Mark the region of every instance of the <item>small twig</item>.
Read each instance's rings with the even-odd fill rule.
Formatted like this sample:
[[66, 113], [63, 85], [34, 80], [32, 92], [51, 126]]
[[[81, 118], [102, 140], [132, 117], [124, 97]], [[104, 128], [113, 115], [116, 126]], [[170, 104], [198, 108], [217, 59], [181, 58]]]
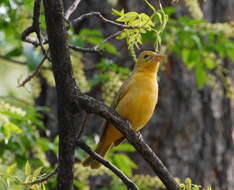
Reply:
[[85, 115], [83, 120], [81, 124], [81, 127], [78, 129], [80, 129], [78, 134], [77, 137], [78, 141], [79, 140], [83, 132], [87, 122], [89, 115], [86, 111], [85, 114]]
[[114, 173], [125, 183], [128, 188], [129, 189], [134, 190], [138, 190], [138, 188], [135, 183], [134, 183], [119, 169], [111, 163], [108, 161], [102, 158], [100, 155], [93, 151], [92, 150], [89, 146], [84, 143], [80, 141], [77, 141], [76, 144], [78, 146], [86, 152], [94, 159], [98, 161], [103, 164], [103, 165], [109, 169]]
[[[24, 66], [25, 66], [29, 65], [25, 62], [10, 58], [6, 56], [0, 55], [0, 59], [3, 59], [9, 62], [17, 64]], [[50, 70], [52, 68], [48, 67], [43, 66], [42, 69]]]
[[83, 48], [73, 45], [69, 44], [69, 48], [70, 48], [76, 51], [88, 52], [92, 52], [99, 53], [103, 51], [102, 49], [99, 49], [103, 44], [119, 35], [120, 34], [122, 33], [122, 29], [121, 31], [117, 31], [117, 32], [111, 35], [104, 39], [104, 40], [93, 47], [89, 48]]
[[75, 19], [74, 18], [71, 22], [72, 27], [73, 26], [79, 23], [80, 22], [84, 19], [91, 16], [98, 16], [102, 21], [118, 27], [122, 29], [133, 29], [146, 28], [142, 26], [131, 26], [118, 23], [114, 21], [110, 20], [106, 18], [99, 12], [90, 12], [85, 14], [84, 14]]
[[40, 46], [43, 54], [49, 61], [51, 60], [48, 55], [43, 45], [42, 38], [41, 39], [40, 24], [39, 20], [40, 14], [40, 10], [41, 0], [35, 0], [34, 5], [33, 18], [33, 22], [32, 26], [34, 30], [35, 34], [36, 33], [39, 43]]
[[65, 19], [68, 20], [69, 20], [70, 17], [74, 12], [78, 6], [81, 1], [82, 0], [74, 0], [74, 2], [69, 8], [66, 12], [65, 15]]
[[35, 179], [37, 180], [30, 182], [24, 184], [26, 185], [30, 185], [31, 186], [37, 184], [42, 183], [46, 181], [51, 177], [55, 175], [58, 171], [58, 168], [55, 169], [50, 173], [43, 177], [39, 179]]
[[26, 67], [27, 63], [13, 59], [6, 56], [0, 55], [0, 59], [3, 59], [9, 62], [16, 63], [16, 64], [25, 65]]
[[25, 78], [18, 86], [18, 87], [22, 87], [23, 86], [33, 78], [39, 73], [45, 60], [46, 60], [46, 56], [44, 56], [39, 64], [36, 68], [36, 70]]
[[31, 40], [31, 38], [30, 37], [26, 37], [29, 35], [34, 32], [34, 30], [32, 26], [31, 26], [27, 28], [21, 33], [21, 39], [26, 42], [30, 43], [36, 46], [39, 46], [35, 43], [38, 43], [38, 41], [36, 42], [35, 40]]
[[121, 31], [118, 31], [115, 33], [111, 35], [106, 38], [101, 42], [95, 46], [94, 45], [94, 49], [99, 49], [99, 47], [100, 47], [105, 43], [110, 40], [116, 37], [122, 33], [123, 31], [124, 30], [119, 30]]
[[67, 45], [70, 47], [68, 48], [74, 49], [72, 50], [83, 52], [98, 53], [102, 52], [102, 50], [98, 49], [94, 49], [93, 47], [89, 48], [85, 48], [77, 46], [71, 44]]
[[[32, 25], [23, 31], [21, 35], [21, 39], [26, 42], [33, 44], [35, 46], [40, 46], [43, 54], [50, 62], [50, 59], [43, 45], [44, 43], [43, 39], [41, 38], [40, 29], [40, 24], [39, 20], [40, 14], [41, 0], [35, 0], [34, 4], [33, 13], [33, 21]], [[28, 36], [34, 32], [35, 32], [37, 36], [37, 39]]]
[[[21, 35], [21, 39], [24, 41], [29, 42], [33, 44], [35, 43], [28, 37], [31, 33], [36, 32], [37, 34], [38, 30], [39, 23], [40, 9], [40, 4], [41, 0], [35, 0], [34, 4], [33, 13], [33, 21], [32, 25], [24, 30]], [[37, 42], [39, 43], [38, 40]]]

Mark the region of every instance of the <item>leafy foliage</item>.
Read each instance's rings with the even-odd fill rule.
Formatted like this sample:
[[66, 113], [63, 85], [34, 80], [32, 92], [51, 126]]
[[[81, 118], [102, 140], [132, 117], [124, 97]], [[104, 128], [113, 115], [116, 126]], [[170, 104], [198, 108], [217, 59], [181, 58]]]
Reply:
[[[160, 34], [164, 29], [166, 25], [168, 18], [168, 17], [165, 13], [162, 8], [158, 11], [146, 0], [145, 1], [148, 6], [152, 9], [153, 13], [151, 16], [146, 15], [148, 14], [143, 13], [131, 12], [127, 12], [125, 13], [123, 8], [121, 11], [119, 11], [112, 9], [113, 14], [119, 17], [115, 20], [128, 26], [135, 27], [135, 28], [130, 29], [126, 29], [122, 32], [118, 38], [121, 39], [126, 38], [128, 46], [128, 48], [130, 51], [132, 55], [134, 60], [136, 61], [136, 54], [134, 49], [136, 46], [139, 50], [139, 45], [142, 45], [142, 35], [150, 31], [153, 31], [157, 37], [156, 39], [155, 37], [155, 50], [158, 51], [158, 46], [161, 45], [161, 39]], [[162, 5], [159, 2], [160, 6]], [[156, 22], [159, 21], [159, 23]]]
[[[188, 69], [193, 70], [196, 78], [196, 83], [198, 88], [202, 88], [206, 85], [211, 85], [218, 84], [219, 80], [224, 85], [226, 89], [229, 93], [229, 97], [233, 97], [234, 90], [228, 81], [231, 80], [225, 75], [228, 75], [228, 71], [224, 69], [223, 62], [224, 58], [228, 58], [234, 62], [233, 56], [234, 54], [234, 42], [227, 36], [221, 31], [213, 29], [206, 21], [202, 20], [191, 19], [187, 17], [180, 17], [176, 20], [170, 18], [166, 29], [162, 34], [162, 49], [164, 49], [165, 53], [169, 55], [175, 53], [178, 57], [182, 59], [184, 64], [186, 65]], [[157, 38], [153, 32], [149, 32], [144, 35], [144, 42], [150, 41]], [[173, 13], [175, 10], [171, 8], [165, 10], [169, 14]]]

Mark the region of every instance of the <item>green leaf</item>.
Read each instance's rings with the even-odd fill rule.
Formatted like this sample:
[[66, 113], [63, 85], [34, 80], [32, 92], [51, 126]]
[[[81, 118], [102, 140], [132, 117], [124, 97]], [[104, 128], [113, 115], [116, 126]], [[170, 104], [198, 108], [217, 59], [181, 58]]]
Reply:
[[14, 172], [17, 166], [17, 163], [13, 163], [15, 164], [10, 165], [7, 169], [6, 171], [8, 175], [12, 175]]
[[22, 133], [22, 131], [18, 126], [13, 123], [9, 122], [10, 123], [7, 123], [3, 126], [9, 128], [10, 131], [16, 133]]
[[40, 167], [36, 169], [33, 173], [33, 177], [37, 178], [41, 172], [41, 171], [43, 168], [44, 167]]
[[12, 50], [8, 52], [7, 52], [5, 56], [10, 57], [20, 56], [22, 53], [22, 48], [21, 47], [19, 48], [17, 47]]
[[186, 178], [185, 180], [186, 190], [193, 190], [191, 189], [192, 187], [192, 183], [190, 178]]
[[160, 24], [162, 24], [162, 15], [158, 12], [156, 13], [159, 19]]
[[137, 165], [127, 156], [123, 154], [116, 154], [113, 159], [114, 162], [120, 170], [121, 169], [125, 174], [126, 172], [126, 174], [131, 176], [132, 174], [132, 170], [133, 168], [137, 168]]
[[90, 29], [85, 28], [81, 30], [79, 34], [81, 36], [97, 36], [101, 37], [102, 36], [102, 32], [100, 30]]
[[116, 152], [117, 151], [122, 151], [131, 152], [135, 152], [135, 148], [130, 144], [128, 144], [124, 143], [126, 144], [121, 144], [117, 146], [112, 148], [112, 150]]
[[197, 35], [192, 35], [192, 38], [196, 44], [199, 49], [203, 48], [202, 47], [202, 44], [199, 36]]
[[206, 65], [207, 68], [210, 69], [210, 70], [215, 68], [216, 66], [213, 60], [208, 58], [205, 58], [204, 61]]
[[109, 43], [106, 43], [102, 45], [101, 48], [102, 48], [109, 52], [110, 53], [111, 53], [118, 56], [120, 55], [116, 48], [115, 49], [115, 45], [114, 47], [113, 45]]
[[122, 9], [121, 11], [115, 10], [117, 9], [112, 8], [112, 14], [118, 16], [122, 16], [124, 14], [124, 10]]
[[187, 49], [183, 49], [182, 52], [182, 58], [185, 63], [189, 61], [190, 52], [191, 51]]
[[129, 12], [125, 14], [120, 17], [121, 18], [116, 19], [116, 21], [121, 22], [127, 22], [135, 20], [137, 18], [138, 14], [137, 12]]
[[198, 88], [201, 88], [205, 85], [206, 81], [206, 73], [204, 68], [202, 64], [200, 63], [196, 64], [195, 67], [196, 81]]
[[27, 161], [25, 167], [25, 175], [28, 176], [31, 174], [31, 168], [29, 163], [27, 159]]

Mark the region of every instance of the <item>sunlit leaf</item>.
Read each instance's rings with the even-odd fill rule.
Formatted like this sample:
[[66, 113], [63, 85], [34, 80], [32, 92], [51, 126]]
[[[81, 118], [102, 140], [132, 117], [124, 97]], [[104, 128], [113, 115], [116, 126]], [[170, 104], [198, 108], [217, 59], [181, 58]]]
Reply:
[[25, 175], [28, 176], [31, 174], [31, 167], [28, 161], [28, 159], [25, 165]]
[[10, 165], [7, 169], [6, 171], [8, 175], [12, 175], [14, 172], [17, 166], [17, 163], [13, 163], [15, 164]]

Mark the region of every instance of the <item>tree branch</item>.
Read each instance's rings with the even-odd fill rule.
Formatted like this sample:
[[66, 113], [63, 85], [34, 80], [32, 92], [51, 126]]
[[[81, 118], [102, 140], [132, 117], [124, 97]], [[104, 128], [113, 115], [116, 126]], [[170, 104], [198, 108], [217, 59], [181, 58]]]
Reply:
[[[40, 30], [40, 23], [39, 21], [41, 4], [41, 0], [35, 0], [34, 4], [33, 13], [33, 21], [32, 25], [23, 31], [21, 35], [21, 39], [26, 42], [33, 44], [34, 46], [38, 46], [38, 44], [41, 48], [42, 52], [46, 58], [50, 61], [50, 59], [45, 49], [44, 48], [43, 43], [44, 45], [44, 40], [42, 40]], [[32, 33], [35, 32], [37, 36], [37, 38], [36, 40], [28, 36]]]
[[89, 48], [85, 48], [77, 46], [70, 44], [69, 43], [68, 47], [76, 51], [84, 52], [95, 53], [99, 53], [103, 51], [99, 49], [95, 49], [94, 47]]
[[58, 169], [57, 167], [56, 169], [55, 169], [50, 173], [43, 177], [39, 179], [35, 179], [37, 180], [30, 182], [24, 184], [26, 185], [30, 185], [31, 186], [37, 184], [42, 183], [46, 181], [48, 181], [48, 179], [55, 175], [57, 173]]
[[81, 128], [80, 126], [79, 131], [77, 135], [77, 139], [79, 140], [83, 132], [87, 122], [89, 115], [89, 113], [85, 113], [85, 114], [84, 118], [81, 124]]
[[101, 20], [102, 21], [106, 23], [108, 23], [114, 26], [116, 26], [122, 29], [135, 29], [144, 28], [146, 27], [136, 26], [131, 26], [118, 23], [114, 21], [110, 20], [106, 18], [99, 12], [90, 12], [85, 14], [84, 14], [75, 19], [74, 18], [71, 22], [71, 26], [77, 25], [78, 24], [83, 20], [88, 17], [95, 16], [99, 17]]
[[138, 190], [138, 188], [124, 173], [119, 169], [111, 163], [108, 161], [104, 159], [100, 155], [93, 151], [92, 150], [89, 146], [84, 143], [80, 141], [77, 141], [76, 145], [78, 146], [86, 152], [94, 159], [98, 161], [103, 164], [103, 165], [109, 169], [114, 173], [125, 183], [128, 188], [129, 189], [134, 190]]
[[[0, 55], [0, 59], [3, 59], [9, 62], [17, 64], [24, 66], [27, 66], [28, 65], [27, 62], [25, 62], [14, 59], [11, 58], [6, 56]], [[43, 69], [50, 70], [52, 68], [43, 66], [40, 68]]]
[[74, 12], [78, 6], [81, 1], [82, 0], [74, 0], [73, 4], [72, 4], [66, 12], [65, 15], [65, 19], [68, 20], [69, 20], [70, 17]]
[[36, 70], [25, 78], [18, 86], [18, 87], [22, 87], [23, 86], [38, 74], [42, 68], [42, 66], [45, 60], [46, 60], [46, 56], [44, 56], [39, 64], [38, 66], [37, 64]]
[[3, 59], [9, 62], [15, 63], [21, 65], [27, 66], [27, 63], [25, 62], [20, 61], [10, 58], [6, 56], [0, 55], [0, 59]]
[[106, 38], [101, 42], [95, 46], [94, 45], [94, 49], [98, 49], [104, 44], [108, 41], [116, 37], [122, 33], [124, 31], [121, 30], [119, 31], [118, 31], [115, 33], [111, 35]]

